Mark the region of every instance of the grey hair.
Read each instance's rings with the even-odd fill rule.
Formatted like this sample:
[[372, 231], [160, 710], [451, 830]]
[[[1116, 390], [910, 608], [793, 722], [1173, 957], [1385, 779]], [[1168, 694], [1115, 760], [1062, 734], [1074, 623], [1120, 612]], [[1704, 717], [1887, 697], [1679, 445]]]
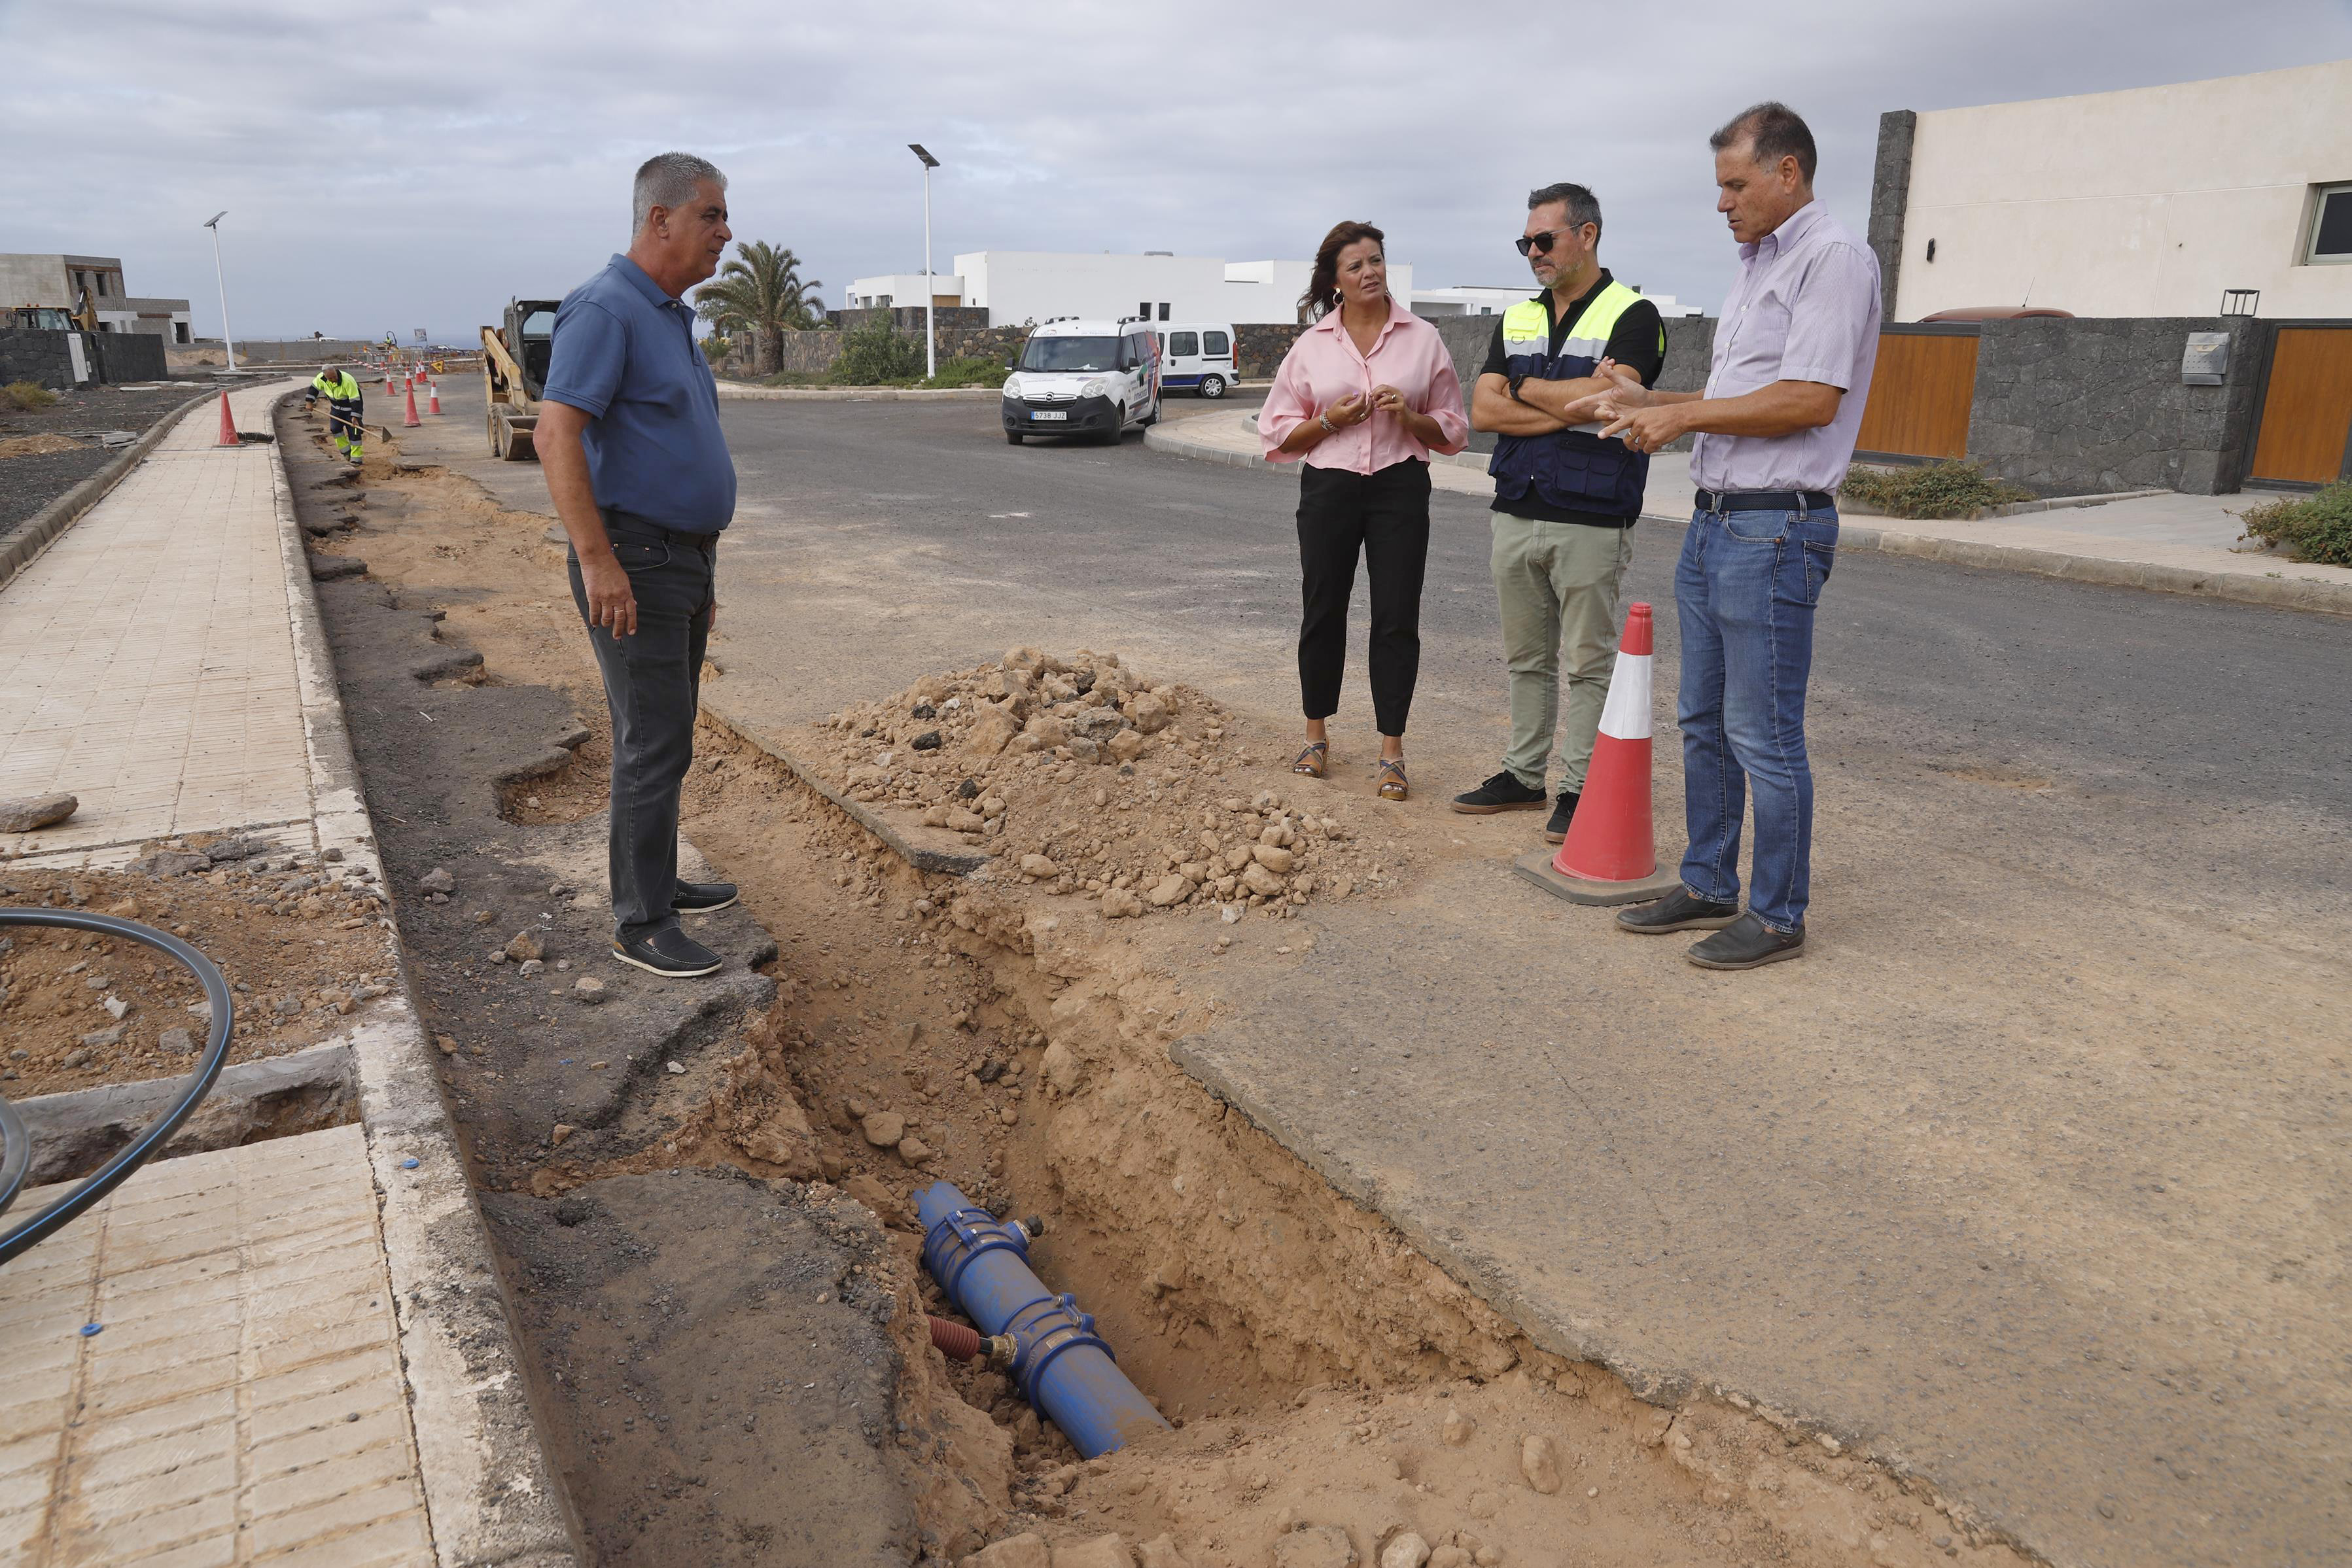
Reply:
[[1564, 204], [1570, 226], [1575, 228], [1589, 224], [1596, 228], [1596, 240], [1603, 222], [1600, 204], [1589, 188], [1574, 183], [1558, 183], [1529, 192], [1527, 207], [1531, 212], [1544, 205], [1557, 203]]
[[1762, 168], [1773, 168], [1786, 156], [1796, 157], [1802, 178], [1810, 186], [1817, 168], [1817, 148], [1811, 132], [1803, 119], [1783, 103], [1769, 99], [1747, 109], [1712, 134], [1709, 140], [1710, 150], [1719, 152], [1744, 140], [1749, 142], [1755, 162]]
[[677, 208], [691, 199], [698, 183], [708, 181], [724, 192], [728, 181], [717, 167], [706, 160], [688, 153], [670, 152], [648, 159], [637, 169], [633, 184], [633, 235], [643, 230], [653, 207]]

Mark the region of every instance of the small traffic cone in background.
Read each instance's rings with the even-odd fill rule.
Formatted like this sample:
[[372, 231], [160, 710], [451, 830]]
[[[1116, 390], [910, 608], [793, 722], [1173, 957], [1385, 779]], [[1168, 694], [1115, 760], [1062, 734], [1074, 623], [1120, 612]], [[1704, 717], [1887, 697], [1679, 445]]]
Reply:
[[437, 387], [428, 380], [427, 383], [429, 401], [428, 414], [437, 416], [442, 413], [438, 397]]
[[422, 423], [418, 414], [413, 382], [407, 389], [405, 395], [405, 412], [403, 423], [404, 428], [419, 427]]
[[394, 377], [388, 367], [385, 371], [384, 383], [384, 394], [388, 399], [395, 395]]
[[1580, 904], [1612, 904], [1649, 901], [1663, 897], [1681, 883], [1678, 869], [1661, 872], [1655, 852], [1653, 816], [1652, 661], [1654, 632], [1652, 605], [1635, 601], [1628, 611], [1586, 779], [1566, 837], [1556, 856], [1539, 851], [1517, 860], [1517, 869], [1559, 896]]
[[216, 445], [223, 447], [235, 447], [242, 444], [232, 414], [227, 392], [224, 391], [220, 396], [220, 428]]

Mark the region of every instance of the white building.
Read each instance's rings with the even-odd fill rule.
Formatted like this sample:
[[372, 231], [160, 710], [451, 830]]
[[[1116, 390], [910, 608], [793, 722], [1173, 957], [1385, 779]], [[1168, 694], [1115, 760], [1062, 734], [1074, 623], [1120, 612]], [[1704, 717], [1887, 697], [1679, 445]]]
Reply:
[[[1143, 316], [1157, 321], [1294, 322], [1311, 271], [1311, 262], [1281, 260], [1228, 263], [1221, 258], [1159, 254], [981, 252], [955, 256], [952, 273], [931, 278], [936, 304], [984, 308], [992, 325], [1012, 325], [1067, 316], [1118, 318]], [[850, 307], [920, 306], [925, 282], [920, 274], [858, 278], [848, 286]], [[1390, 288], [1402, 298], [1412, 298], [1412, 266], [1391, 264]]]
[[[1513, 305], [1534, 298], [1538, 290], [1532, 280], [1518, 287], [1482, 286], [1450, 286], [1412, 291], [1411, 307], [1416, 314], [1428, 318], [1466, 315], [1500, 315]], [[1704, 314], [1701, 306], [1680, 304], [1673, 295], [1643, 294], [1666, 317], [1695, 317]]]
[[2034, 304], [2094, 317], [2210, 316], [2222, 312], [2225, 290], [2258, 290], [2260, 315], [2272, 318], [2352, 318], [2352, 59], [2249, 75], [2089, 95], [1884, 117], [1870, 236], [1895, 291], [1887, 319], [1909, 321], [1950, 308]]
[[189, 300], [127, 296], [121, 260], [115, 257], [37, 253], [0, 255], [0, 325], [8, 325], [16, 308], [77, 310], [84, 300], [93, 308], [100, 331], [151, 333], [178, 345], [190, 342]]

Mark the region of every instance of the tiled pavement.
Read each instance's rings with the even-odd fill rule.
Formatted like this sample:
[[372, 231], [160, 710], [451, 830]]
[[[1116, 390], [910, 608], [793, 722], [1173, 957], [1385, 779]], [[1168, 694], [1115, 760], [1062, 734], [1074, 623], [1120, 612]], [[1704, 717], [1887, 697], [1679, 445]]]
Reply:
[[[81, 801], [73, 820], [39, 834], [0, 838], [0, 848], [40, 853], [134, 845], [143, 839], [205, 831], [307, 823], [312, 802], [278, 517], [278, 466], [268, 444], [218, 449], [216, 412], [202, 407], [185, 418], [134, 471], [0, 592], [0, 798], [70, 791]], [[231, 406], [241, 430], [267, 430], [269, 403], [293, 382], [276, 382], [234, 392]]]
[[[390, 1289], [362, 1132], [349, 1126], [147, 1166], [89, 1214], [0, 1273], [0, 1562], [37, 1568], [98, 1563], [180, 1568], [247, 1563], [364, 1565], [433, 1562], [402, 1375]], [[28, 1209], [63, 1194], [62, 1187], [26, 1195]]]

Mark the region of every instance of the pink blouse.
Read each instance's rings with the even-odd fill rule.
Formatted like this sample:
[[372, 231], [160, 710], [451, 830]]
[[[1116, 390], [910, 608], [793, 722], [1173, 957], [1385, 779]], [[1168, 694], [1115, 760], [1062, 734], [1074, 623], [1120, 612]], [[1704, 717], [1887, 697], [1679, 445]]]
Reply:
[[[1468, 431], [1458, 382], [1447, 347], [1434, 328], [1391, 299], [1389, 315], [1369, 355], [1360, 354], [1342, 325], [1342, 312], [1336, 308], [1300, 335], [1286, 356], [1257, 422], [1265, 459], [1276, 463], [1295, 462], [1368, 475], [1407, 458], [1426, 462], [1432, 450], [1449, 455], [1465, 448]], [[1350, 392], [1365, 393], [1382, 383], [1397, 388], [1411, 407], [1435, 421], [1444, 440], [1433, 449], [1419, 443], [1394, 414], [1377, 412], [1360, 424], [1342, 427], [1303, 454], [1277, 450], [1295, 430]]]

